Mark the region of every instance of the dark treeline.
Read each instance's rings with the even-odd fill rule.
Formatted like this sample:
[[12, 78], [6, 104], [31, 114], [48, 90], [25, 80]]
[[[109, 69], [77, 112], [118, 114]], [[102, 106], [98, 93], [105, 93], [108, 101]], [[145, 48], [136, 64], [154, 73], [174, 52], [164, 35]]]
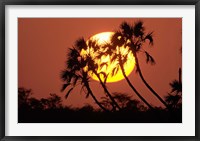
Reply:
[[173, 106], [173, 110], [169, 110], [159, 107], [155, 107], [154, 110], [149, 109], [142, 104], [139, 100], [131, 99], [131, 97], [126, 94], [118, 93], [113, 93], [113, 97], [118, 103], [121, 109], [120, 111], [112, 108], [112, 101], [106, 97], [102, 97], [100, 103], [110, 111], [104, 111], [98, 108], [95, 108], [91, 105], [87, 104], [80, 108], [75, 108], [68, 106], [64, 106], [62, 103], [61, 97], [55, 94], [50, 94], [50, 96], [46, 98], [37, 99], [32, 96], [32, 89], [19, 88], [18, 91], [18, 121], [20, 123], [182, 123], [182, 114], [181, 103], [170, 102], [174, 104]]

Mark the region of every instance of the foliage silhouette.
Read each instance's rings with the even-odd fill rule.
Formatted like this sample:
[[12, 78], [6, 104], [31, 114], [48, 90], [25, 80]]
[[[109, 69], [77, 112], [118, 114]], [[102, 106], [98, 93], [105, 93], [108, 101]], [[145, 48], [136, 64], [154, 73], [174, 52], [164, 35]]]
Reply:
[[93, 93], [89, 85], [89, 80], [90, 78], [88, 74], [88, 70], [84, 69], [87, 66], [88, 62], [87, 57], [85, 60], [81, 54], [81, 50], [87, 48], [87, 45], [84, 39], [83, 38], [79, 38], [81, 39], [76, 40], [75, 44], [72, 49], [71, 47], [69, 50], [69, 53], [67, 54], [66, 69], [61, 73], [61, 77], [64, 82], [63, 86], [61, 90], [62, 91], [63, 91], [69, 86], [71, 86], [71, 88], [70, 88], [65, 96], [65, 98], [67, 98], [72, 90], [78, 85], [80, 84], [82, 85], [82, 89], [85, 93], [87, 99], [89, 96], [90, 95], [92, 97], [95, 102], [102, 110], [107, 111], [107, 109], [102, 106], [97, 99]]
[[169, 95], [165, 96], [165, 100], [172, 109], [181, 108], [182, 104], [182, 87], [181, 72], [181, 68], [179, 68], [179, 80], [176, 80], [176, 79], [172, 81], [169, 85], [171, 86], [171, 92], [169, 93], [167, 94]]
[[[106, 43], [103, 47], [106, 51], [102, 54], [98, 54], [101, 55], [107, 55], [111, 56], [111, 63], [116, 62], [117, 62], [116, 67], [113, 69], [111, 74], [114, 76], [119, 70], [121, 70], [124, 77], [128, 84], [138, 97], [151, 109], [153, 109], [153, 108], [145, 99], [136, 89], [132, 84], [128, 77], [127, 76], [125, 72], [124, 66], [127, 61], [129, 52], [123, 53], [121, 48], [119, 47], [122, 46], [123, 46], [124, 42], [125, 41], [121, 38], [118, 37], [122, 37], [119, 32], [116, 32], [112, 37], [111, 43]], [[121, 41], [122, 39], [123, 41]]]
[[18, 104], [19, 108], [27, 109], [29, 106], [29, 99], [32, 94], [32, 90], [31, 89], [27, 89], [22, 87], [19, 87], [18, 90]]
[[[125, 93], [120, 93], [116, 92], [112, 94], [113, 97], [117, 102], [123, 111], [125, 110], [130, 111], [146, 111], [147, 109], [141, 102], [135, 99], [131, 99], [131, 95], [130, 97], [129, 95]], [[112, 102], [107, 97], [103, 97], [100, 99], [102, 99], [101, 103], [106, 107], [109, 109], [113, 110], [112, 111], [114, 110], [110, 108], [112, 108]]]
[[[88, 73], [95, 74], [97, 77], [103, 89], [106, 94], [111, 100], [113, 104], [113, 107], [114, 109], [117, 108], [120, 110], [121, 109], [117, 103], [111, 95], [111, 94], [108, 90], [106, 86], [106, 79], [103, 81], [101, 77], [102, 74], [105, 79], [107, 76], [108, 75], [104, 73], [106, 72], [99, 72], [97, 71], [100, 66], [99, 65], [99, 64], [94, 60], [98, 58], [97, 57], [95, 53], [96, 52], [100, 51], [100, 46], [96, 40], [90, 39], [86, 42], [82, 37], [81, 41], [76, 41], [77, 46], [78, 44], [78, 49], [80, 57], [83, 58], [80, 60], [84, 60], [84, 65], [81, 66], [83, 70], [87, 72]], [[81, 50], [82, 51], [85, 50], [87, 51], [83, 54], [81, 54]], [[82, 43], [79, 43], [80, 42]]]
[[138, 72], [141, 79], [146, 86], [161, 102], [162, 103], [167, 107], [169, 106], [166, 103], [155, 91], [147, 82], [144, 77], [141, 70], [139, 63], [138, 53], [144, 52], [142, 53], [144, 53], [146, 57], [146, 61], [147, 65], [149, 63], [153, 65], [155, 64], [155, 60], [154, 59], [143, 47], [143, 46], [147, 39], [149, 42], [149, 43], [150, 48], [153, 44], [153, 32], [147, 33], [145, 33], [145, 29], [142, 21], [138, 21], [133, 25], [128, 24], [127, 22], [123, 22], [120, 26], [120, 30], [115, 32], [115, 34], [113, 35], [111, 40], [113, 45], [116, 47], [118, 46], [119, 47], [123, 46], [129, 48], [129, 49], [133, 54], [135, 58], [136, 66], [136, 72]]
[[20, 109], [24, 109], [28, 108], [29, 109], [38, 109], [42, 110], [47, 109], [53, 109], [62, 108], [62, 102], [61, 97], [57, 96], [59, 95], [53, 94], [50, 93], [50, 96], [47, 98], [42, 98], [39, 100], [33, 97], [31, 97], [32, 93], [32, 90], [30, 89], [28, 89], [21, 87], [19, 88], [18, 89], [18, 105]]
[[[119, 104], [122, 107], [120, 111], [113, 110], [112, 112], [107, 112], [100, 109], [96, 109], [91, 105], [87, 104], [82, 107], [74, 108], [69, 106], [65, 106], [61, 103], [61, 99], [57, 94], [52, 94], [46, 98], [37, 99], [29, 95], [33, 91], [26, 91], [30, 89], [23, 89], [19, 88], [18, 97], [22, 97], [25, 95], [22, 93], [26, 92], [29, 96], [24, 99], [27, 99], [20, 103], [18, 103], [18, 122], [21, 123], [174, 123], [181, 122], [182, 117], [181, 116], [180, 108], [178, 106], [172, 113], [166, 110], [161, 108], [157, 108], [157, 109], [153, 111], [146, 108], [141, 102], [137, 100], [131, 99], [131, 97], [126, 94], [122, 93], [113, 93], [112, 95]], [[51, 101], [51, 104], [42, 104], [44, 100]], [[101, 100], [106, 100], [111, 103], [112, 103], [109, 98], [105, 97], [106, 98]], [[23, 103], [27, 107], [21, 106], [19, 106]], [[51, 106], [56, 105], [58, 106]]]
[[50, 97], [46, 98], [42, 98], [41, 101], [43, 109], [52, 109], [61, 108], [62, 106], [61, 102], [62, 103], [61, 97], [57, 96], [59, 95], [54, 94], [50, 94]]

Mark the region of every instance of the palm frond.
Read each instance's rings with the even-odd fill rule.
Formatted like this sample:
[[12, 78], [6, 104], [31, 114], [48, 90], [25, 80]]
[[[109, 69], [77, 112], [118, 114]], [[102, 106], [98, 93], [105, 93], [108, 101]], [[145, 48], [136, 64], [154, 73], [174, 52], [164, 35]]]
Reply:
[[122, 61], [123, 65], [127, 62], [128, 58], [128, 54], [124, 54], [126, 55], [123, 55], [123, 57]]
[[112, 77], [116, 75], [119, 70], [119, 66], [116, 66], [116, 67], [112, 69], [111, 75]]
[[136, 66], [135, 72], [138, 73], [139, 73], [139, 69], [137, 65]]
[[80, 56], [80, 54], [78, 50], [74, 48], [69, 48], [68, 58], [69, 57], [74, 58], [78, 58], [76, 57]]
[[87, 48], [87, 44], [84, 38], [82, 37], [80, 38], [79, 39], [75, 41], [75, 48], [79, 50], [80, 52], [82, 49], [86, 50]]
[[169, 104], [174, 106], [177, 105], [181, 98], [181, 95], [173, 95], [168, 93], [167, 97], [166, 95], [165, 97], [165, 101]]
[[81, 79], [79, 76], [75, 75], [73, 80], [72, 84], [75, 86], [78, 80]]
[[61, 89], [61, 93], [62, 92], [71, 84], [69, 83], [65, 84], [63, 84]]
[[146, 63], [151, 63], [151, 65], [154, 65], [155, 64], [155, 60], [154, 59], [149, 53], [145, 51], [146, 59]]
[[143, 22], [141, 21], [137, 21], [134, 25], [133, 30], [135, 38], [136, 37], [143, 36], [144, 35], [144, 31]]
[[180, 81], [177, 80], [175, 80], [170, 83], [171, 89], [172, 87], [171, 93], [176, 91], [177, 95], [179, 92], [182, 92], [182, 84], [178, 82]]
[[149, 44], [152, 45], [154, 44], [153, 36], [153, 32], [148, 33], [145, 37], [144, 40], [149, 40]]
[[107, 53], [106, 52], [98, 51], [98, 53], [95, 57], [97, 58], [95, 59], [101, 59], [105, 54], [105, 57]]
[[126, 22], [122, 22], [122, 25], [121, 23], [120, 27], [123, 33], [126, 37], [131, 38], [133, 34], [133, 27], [129, 24]]
[[67, 68], [72, 69], [73, 69], [77, 67], [78, 69], [79, 63], [78, 58], [73, 57], [69, 57], [66, 62], [66, 64]]
[[80, 68], [84, 68], [87, 64], [87, 61], [82, 57], [81, 56], [79, 63]]
[[66, 93], [65, 98], [67, 99], [69, 95], [73, 89], [74, 88], [70, 88], [68, 92]]
[[108, 76], [107, 75], [105, 72], [100, 72], [99, 75], [103, 75], [104, 79]]
[[[114, 49], [112, 44], [110, 42], [106, 42], [102, 44], [101, 48], [105, 49], [104, 50], [108, 48], [110, 48]], [[113, 36], [112, 34], [111, 38], [111, 40]]]
[[72, 73], [71, 72], [67, 70], [63, 70], [61, 73], [61, 79], [64, 81], [70, 82], [72, 77]]
[[106, 55], [108, 55], [112, 56], [113, 53], [115, 49], [109, 48], [104, 52], [106, 57]]
[[92, 39], [91, 39], [87, 41], [87, 44], [89, 48], [93, 48], [94, 50], [98, 50], [100, 46], [98, 44], [98, 40]]
[[86, 98], [88, 98], [90, 94], [88, 91], [86, 94]]
[[124, 37], [120, 31], [116, 31], [111, 37], [111, 45], [112, 43], [113, 47], [121, 46], [126, 43], [125, 42], [125, 41]]
[[112, 63], [116, 61], [118, 57], [118, 56], [119, 55], [115, 54], [111, 56], [110, 62]]
[[84, 84], [86, 83], [84, 81], [82, 82], [83, 84], [81, 88], [80, 93], [84, 92], [85, 93], [87, 92], [85, 90], [86, 88]]
[[101, 47], [101, 46], [98, 42], [98, 40], [92, 39], [94, 40], [89, 40], [88, 43], [88, 47], [93, 49], [94, 52], [98, 51]]
[[100, 69], [102, 69], [105, 65], [107, 69], [108, 66], [108, 63], [106, 62], [104, 62], [100, 64]]
[[134, 45], [135, 49], [134, 47], [135, 51], [135, 52], [139, 52], [142, 46], [142, 44], [140, 43], [135, 46]]
[[98, 69], [98, 65], [99, 64], [95, 63], [95, 61], [91, 58], [90, 57], [86, 59], [88, 63], [87, 62], [88, 69], [89, 71], [93, 71]]

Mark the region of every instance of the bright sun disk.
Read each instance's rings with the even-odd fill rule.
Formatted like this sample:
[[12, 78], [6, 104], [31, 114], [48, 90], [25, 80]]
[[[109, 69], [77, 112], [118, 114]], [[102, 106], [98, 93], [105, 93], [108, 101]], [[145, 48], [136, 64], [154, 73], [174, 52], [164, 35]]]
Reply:
[[[105, 62], [109, 65], [106, 67], [107, 66], [103, 66], [100, 70], [100, 67], [98, 67], [97, 73], [98, 72], [106, 72], [104, 73], [109, 74], [106, 82], [116, 82], [124, 79], [124, 77], [122, 73], [121, 69], [113, 76], [111, 76], [111, 71], [112, 73], [113, 68], [115, 68], [118, 62], [116, 61], [115, 60], [112, 64], [110, 61], [110, 57], [108, 54], [107, 56], [103, 56], [99, 59], [95, 59], [95, 63], [96, 63], [100, 66], [101, 63]], [[131, 52], [128, 52], [128, 49], [122, 46], [123, 47], [119, 47], [122, 54], [123, 55], [124, 53], [124, 55], [128, 53], [128, 58], [124, 65], [124, 69], [127, 76], [131, 73], [134, 68], [135, 64], [135, 58]], [[114, 33], [115, 32], [101, 32], [103, 33], [99, 33], [94, 35], [89, 39], [97, 41], [98, 44], [110, 43], [111, 37]], [[99, 81], [95, 74], [93, 74], [90, 72], [89, 71], [89, 75], [95, 80]], [[87, 54], [88, 50], [88, 49], [86, 50], [82, 50], [81, 53], [82, 55]], [[93, 58], [96, 54], [93, 50], [93, 52], [90, 50], [90, 54], [92, 52], [92, 56]], [[104, 80], [104, 79], [103, 75], [100, 75], [101, 79]]]

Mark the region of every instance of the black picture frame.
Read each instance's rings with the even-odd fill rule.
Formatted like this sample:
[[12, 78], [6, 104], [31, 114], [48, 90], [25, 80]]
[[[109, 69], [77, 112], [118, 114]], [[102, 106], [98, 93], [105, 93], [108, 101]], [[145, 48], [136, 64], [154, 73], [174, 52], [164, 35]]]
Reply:
[[[106, 141], [115, 140], [133, 140], [137, 141], [146, 140], [161, 140], [165, 141], [169, 140], [186, 141], [195, 141], [200, 140], [200, 133], [199, 129], [200, 125], [200, 105], [199, 86], [198, 88], [199, 80], [199, 73], [200, 67], [199, 62], [200, 48], [199, 50], [200, 44], [200, 0], [0, 0], [0, 9], [1, 13], [0, 18], [0, 66], [1, 69], [0, 74], [0, 139], [3, 141], [17, 141], [38, 140], [42, 141], [51, 140], [49, 141], [67, 140], [71, 141], [72, 140], [102, 140]], [[6, 73], [5, 66], [5, 15], [5, 9], [6, 5], [195, 5], [195, 136], [156, 136], [126, 136], [115, 137], [113, 136], [105, 137], [107, 136], [97, 136], [93, 137], [85, 136], [65, 136], [67, 137], [61, 136], [57, 137], [45, 136], [39, 136], [35, 137], [31, 136], [27, 137], [23, 136], [18, 137], [10, 136], [5, 136], [5, 120], [6, 122], [5, 115], [5, 77]]]

